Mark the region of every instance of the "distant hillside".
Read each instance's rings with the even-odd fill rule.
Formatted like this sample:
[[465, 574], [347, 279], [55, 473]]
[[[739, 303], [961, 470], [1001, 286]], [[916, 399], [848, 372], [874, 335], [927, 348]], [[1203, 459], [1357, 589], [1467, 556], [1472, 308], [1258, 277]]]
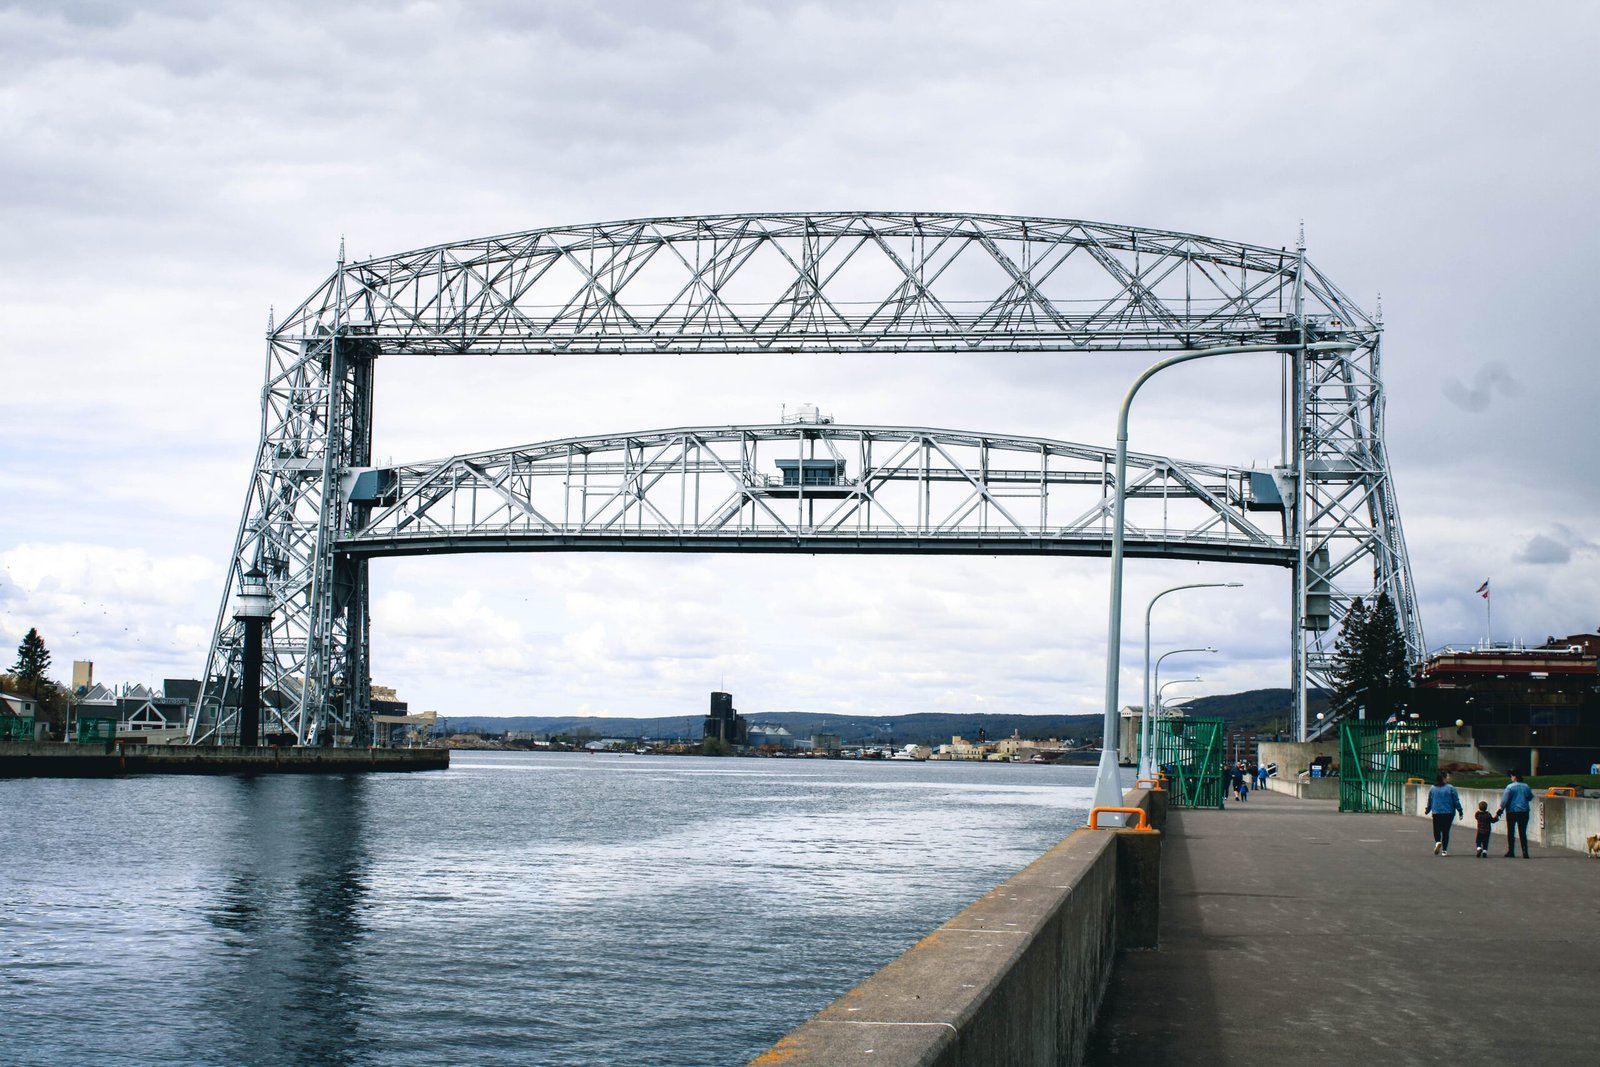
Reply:
[[[1191, 716], [1207, 718], [1220, 718], [1226, 721], [1230, 732], [1251, 733], [1278, 732], [1292, 732], [1292, 694], [1288, 688], [1272, 688], [1227, 695], [1204, 696], [1182, 702], [1183, 709]], [[1312, 716], [1327, 707], [1327, 695], [1319, 690], [1312, 690], [1308, 695], [1308, 714]]]
[[[981, 731], [989, 740], [1009, 736], [1015, 731], [1032, 738], [1099, 738], [1102, 720], [1100, 715], [1059, 716], [1045, 715], [967, 715], [924, 713], [895, 716], [868, 716], [797, 712], [773, 712], [745, 716], [751, 723], [778, 724], [799, 739], [822, 733], [839, 735], [843, 743], [946, 744], [954, 734], [975, 740]], [[678, 716], [647, 718], [450, 716], [447, 724], [454, 731], [500, 733], [510, 730], [557, 736], [582, 733], [606, 737], [697, 740], [701, 732], [701, 718]]]
[[[779, 724], [799, 739], [819, 733], [838, 734], [844, 743], [944, 744], [954, 735], [976, 740], [981, 732], [990, 740], [1011, 736], [1015, 732], [1026, 738], [1098, 740], [1102, 727], [1101, 715], [1038, 715], [919, 713], [895, 716], [845, 715], [791, 711], [746, 714], [751, 723]], [[652, 717], [514, 716], [448, 716], [443, 720], [452, 731], [500, 734], [512, 730], [540, 736], [570, 736], [694, 740], [700, 736], [702, 717], [677, 715]], [[1290, 690], [1262, 689], [1243, 693], [1196, 698], [1183, 704], [1191, 715], [1225, 719], [1232, 730], [1254, 733], [1290, 729]], [[1312, 701], [1312, 714], [1327, 703], [1322, 693], [1314, 693]]]

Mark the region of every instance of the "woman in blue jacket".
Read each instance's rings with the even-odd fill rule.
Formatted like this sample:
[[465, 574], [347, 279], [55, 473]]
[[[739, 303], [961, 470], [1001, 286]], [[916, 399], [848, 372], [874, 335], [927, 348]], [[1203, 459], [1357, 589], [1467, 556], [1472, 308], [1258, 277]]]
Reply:
[[1434, 838], [1434, 854], [1447, 856], [1451, 828], [1458, 817], [1464, 817], [1464, 811], [1457, 791], [1454, 786], [1448, 783], [1448, 774], [1442, 771], [1437, 774], [1435, 783], [1430, 789], [1424, 814], [1432, 814]]

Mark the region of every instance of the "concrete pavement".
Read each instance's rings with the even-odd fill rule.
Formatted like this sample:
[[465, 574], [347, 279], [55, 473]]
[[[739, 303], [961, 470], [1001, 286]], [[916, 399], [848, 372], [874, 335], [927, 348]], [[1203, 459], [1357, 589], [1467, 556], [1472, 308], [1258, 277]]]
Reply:
[[1568, 1064], [1600, 1062], [1600, 862], [1576, 851], [1533, 847], [1530, 860], [1505, 858], [1501, 823], [1485, 860], [1474, 857], [1472, 832], [1456, 826], [1449, 857], [1433, 856], [1430, 821], [1412, 816], [1339, 814], [1334, 804], [1261, 791], [1225, 810], [1173, 810], [1163, 847], [1160, 948], [1120, 953], [1085, 1062], [1092, 1065], [1263, 1064], [1305, 1059], [1336, 1064]]

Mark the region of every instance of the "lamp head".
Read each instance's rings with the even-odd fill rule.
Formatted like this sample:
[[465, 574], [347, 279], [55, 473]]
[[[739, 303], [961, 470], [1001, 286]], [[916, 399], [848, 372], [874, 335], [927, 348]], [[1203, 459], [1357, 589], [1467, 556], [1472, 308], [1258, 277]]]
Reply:
[[239, 619], [264, 619], [271, 616], [273, 604], [265, 574], [257, 568], [253, 567], [241, 576], [239, 590], [235, 603], [234, 618]]

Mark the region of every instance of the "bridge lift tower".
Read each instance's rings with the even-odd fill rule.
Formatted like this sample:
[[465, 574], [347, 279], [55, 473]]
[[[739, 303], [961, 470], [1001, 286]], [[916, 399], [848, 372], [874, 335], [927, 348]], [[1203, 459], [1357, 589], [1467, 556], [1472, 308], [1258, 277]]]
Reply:
[[[281, 322], [270, 324], [261, 434], [207, 660], [194, 743], [236, 743], [240, 731], [246, 631], [228, 607], [245, 574], [265, 576], [273, 606], [262, 661], [262, 732], [310, 744], [368, 744], [371, 738], [368, 560], [389, 553], [530, 550], [945, 552], [1108, 555], [1112, 494], [1128, 495], [1128, 555], [1255, 562], [1290, 571], [1292, 676], [1300, 736], [1306, 737], [1305, 690], [1329, 685], [1334, 634], [1352, 599], [1386, 592], [1397, 607], [1410, 659], [1420, 663], [1425, 649], [1383, 436], [1382, 327], [1296, 251], [1163, 231], [1059, 219], [960, 214], [843, 212], [646, 219], [534, 230], [345, 262]], [[415, 466], [373, 466], [374, 379], [380, 357], [616, 353], [955, 353], [1038, 352], [1076, 360], [1112, 352], [1170, 353], [1219, 345], [1301, 345], [1334, 338], [1349, 350], [1286, 352], [1282, 358], [1283, 456], [1266, 472], [1134, 455], [1126, 487], [1109, 485], [1107, 451], [1063, 442], [915, 428], [814, 425], [703, 428], [539, 444]], [[759, 450], [788, 460], [787, 468], [761, 464]], [[1174, 501], [1189, 507], [1187, 520], [1171, 518]]]

